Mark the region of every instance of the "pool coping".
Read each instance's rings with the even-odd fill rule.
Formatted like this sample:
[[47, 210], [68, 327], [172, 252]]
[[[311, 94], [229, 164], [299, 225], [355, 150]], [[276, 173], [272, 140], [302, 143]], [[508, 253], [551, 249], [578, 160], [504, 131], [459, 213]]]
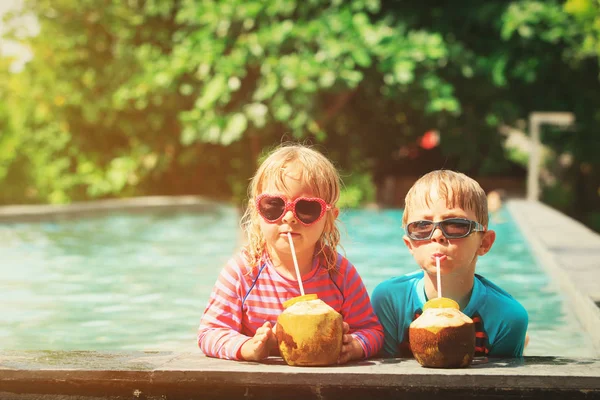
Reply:
[[14, 205], [0, 206], [0, 223], [23, 222], [76, 218], [82, 216], [98, 216], [111, 213], [128, 212], [169, 211], [198, 211], [209, 210], [221, 207], [223, 203], [201, 196], [188, 195], [190, 196], [148, 196], [117, 199], [96, 200], [87, 202], [77, 202], [69, 204], [45, 205]]
[[540, 202], [520, 199], [512, 199], [507, 202], [507, 207], [517, 225], [528, 242], [534, 255], [549, 276], [566, 298], [568, 309], [576, 315], [583, 328], [592, 340], [593, 349], [590, 349], [590, 356], [600, 356], [600, 309], [598, 305], [600, 301], [600, 235], [589, 229], [579, 222]]
[[294, 367], [286, 365], [280, 357], [272, 357], [260, 363], [223, 360], [206, 357], [199, 350], [196, 352], [100, 352], [0, 351], [0, 397], [4, 399], [18, 393], [18, 399], [41, 398], [47, 399], [62, 398], [137, 398], [150, 399], [193, 398], [330, 399], [397, 398], [405, 396], [420, 399], [438, 395], [444, 399], [517, 397], [522, 398], [546, 398], [551, 395], [567, 398], [600, 398], [600, 359], [573, 359], [558, 357], [527, 357], [516, 359], [480, 359], [468, 368], [458, 369], [437, 369], [421, 367], [414, 359], [373, 359], [328, 367]]

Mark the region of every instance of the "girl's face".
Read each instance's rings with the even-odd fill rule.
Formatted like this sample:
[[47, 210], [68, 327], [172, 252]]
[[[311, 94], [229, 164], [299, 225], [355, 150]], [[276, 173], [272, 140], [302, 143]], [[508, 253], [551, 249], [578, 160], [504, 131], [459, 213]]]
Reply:
[[[286, 257], [291, 255], [291, 249], [288, 238], [287, 233], [291, 233], [295, 249], [297, 256], [302, 255], [309, 258], [314, 253], [315, 247], [321, 236], [329, 213], [336, 210], [329, 211], [319, 220], [312, 225], [306, 226], [296, 219], [292, 210], [287, 210], [281, 219], [274, 223], [269, 223], [259, 216], [259, 225], [266, 242], [267, 247], [271, 255], [274, 252], [280, 258], [282, 256]], [[299, 168], [293, 164], [285, 166], [284, 179], [286, 187], [281, 188], [272, 183], [265, 183], [262, 192], [257, 194], [267, 193], [271, 195], [280, 195], [289, 202], [294, 200], [299, 197], [316, 197], [310, 185], [303, 181], [301, 172]]]
[[[477, 256], [486, 254], [494, 243], [495, 235], [494, 231], [478, 232], [472, 232], [469, 236], [458, 239], [449, 239], [444, 236], [441, 228], [437, 227], [429, 240], [414, 240], [405, 235], [403, 240], [416, 261], [426, 273], [436, 275], [436, 258], [440, 258], [440, 270], [443, 275], [472, 276], [475, 271]], [[411, 208], [408, 223], [420, 220], [424, 220], [436, 222], [451, 218], [462, 218], [477, 221], [475, 211], [458, 208], [449, 209], [445, 198], [440, 198], [433, 187], [431, 197], [431, 207], [423, 203]]]

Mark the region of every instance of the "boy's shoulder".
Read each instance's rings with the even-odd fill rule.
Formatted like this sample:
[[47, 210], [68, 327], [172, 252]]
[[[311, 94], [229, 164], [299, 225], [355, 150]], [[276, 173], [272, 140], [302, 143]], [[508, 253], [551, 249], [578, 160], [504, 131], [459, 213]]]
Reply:
[[494, 296], [511, 301], [517, 301], [508, 292], [490, 280], [478, 274], [475, 274], [475, 278], [485, 287], [488, 296]]
[[486, 299], [486, 304], [498, 310], [503, 310], [503, 312], [508, 312], [515, 317], [521, 316], [527, 319], [527, 312], [520, 302], [513, 297], [512, 295], [502, 288], [488, 279], [478, 274], [475, 274], [475, 278], [485, 287]]

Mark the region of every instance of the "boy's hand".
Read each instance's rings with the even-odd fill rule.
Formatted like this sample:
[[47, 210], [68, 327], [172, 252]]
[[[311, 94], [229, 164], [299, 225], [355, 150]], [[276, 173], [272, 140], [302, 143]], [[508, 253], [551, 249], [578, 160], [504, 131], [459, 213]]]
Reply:
[[342, 348], [338, 360], [338, 364], [343, 364], [351, 360], [364, 358], [364, 352], [362, 347], [356, 338], [349, 333], [349, 324], [343, 321], [343, 333]]
[[251, 361], [259, 361], [268, 357], [272, 348], [277, 346], [277, 341], [270, 322], [266, 321], [260, 328], [258, 328], [254, 336], [243, 344], [241, 348], [241, 355], [244, 360]]

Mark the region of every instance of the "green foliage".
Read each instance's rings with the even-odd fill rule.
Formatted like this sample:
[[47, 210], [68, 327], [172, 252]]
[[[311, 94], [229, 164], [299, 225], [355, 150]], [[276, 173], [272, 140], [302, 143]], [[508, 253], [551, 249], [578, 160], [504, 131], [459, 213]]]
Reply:
[[339, 200], [337, 204], [339, 208], [358, 208], [368, 203], [371, 203], [375, 201], [376, 189], [371, 176], [369, 173], [354, 173], [347, 176], [343, 174], [345, 183], [341, 191]]
[[516, 163], [524, 167], [528, 166], [529, 155], [528, 153], [513, 148], [514, 149], [509, 149], [507, 152], [507, 158]]
[[571, 185], [564, 183], [558, 182], [547, 186], [543, 188], [543, 196], [547, 203], [547, 204], [564, 212], [568, 212], [569, 207], [573, 202], [573, 198], [574, 194]]
[[505, 39], [509, 38], [514, 35], [518, 35], [526, 39], [533, 39], [538, 38], [546, 42], [559, 44], [566, 42], [568, 46], [564, 48], [565, 59], [579, 60], [591, 57], [597, 59], [600, 55], [600, 3], [596, 0], [567, 0], [566, 2], [550, 1], [527, 1], [515, 2], [509, 7], [505, 17], [505, 22], [502, 33]]
[[[439, 35], [425, 32], [408, 32], [382, 19], [374, 19], [372, 13], [379, 11], [379, 1], [327, 2], [323, 1], [301, 2], [293, 1], [275, 2], [237, 0], [225, 3], [217, 1], [182, 2], [173, 19], [177, 27], [168, 51], [161, 51], [162, 43], [149, 44], [137, 49], [136, 59], [145, 69], [119, 89], [118, 96], [122, 102], [142, 99], [179, 88], [179, 92], [193, 95], [189, 106], [178, 114], [182, 125], [181, 142], [185, 147], [199, 141], [228, 146], [247, 134], [271, 136], [274, 128], [291, 134], [292, 138], [300, 140], [310, 136], [321, 142], [327, 136], [324, 127], [329, 109], [318, 106], [323, 96], [357, 88], [365, 79], [365, 73], [375, 65], [384, 78], [384, 87], [390, 91], [413, 82], [417, 64], [426, 69], [436, 69], [438, 61], [445, 57], [446, 51]], [[431, 110], [458, 109], [451, 91], [430, 87]]]
[[[270, 144], [284, 132], [296, 141], [307, 138], [323, 142], [330, 134], [326, 124], [339, 112], [323, 103], [326, 98], [337, 100], [363, 84], [369, 72], [382, 76], [381, 88], [391, 95], [415, 83], [423, 92], [421, 104], [432, 113], [460, 109], [450, 86], [436, 74], [448, 53], [439, 34], [421, 30], [408, 32], [390, 18], [376, 18], [381, 6], [378, 1], [251, 1], [105, 2], [100, 13], [97, 2], [26, 0], [25, 11], [35, 14], [41, 28], [38, 36], [19, 38], [36, 55], [23, 72], [12, 76], [20, 89], [10, 95], [15, 108], [26, 109], [16, 128], [25, 155], [22, 166], [31, 175], [29, 183], [34, 191], [33, 201], [65, 202], [85, 198], [142, 194], [147, 184], [168, 179], [183, 167], [207, 171], [217, 168], [232, 188], [248, 177], [253, 162], [222, 165], [225, 161], [205, 156], [203, 151], [212, 146], [230, 147], [221, 153], [226, 155], [250, 140]], [[205, 186], [201, 178], [189, 173], [177, 189], [167, 188], [169, 192], [189, 189], [190, 184]], [[416, 83], [418, 76], [428, 76], [428, 84]], [[212, 187], [201, 187], [199, 191], [213, 192]]]
[[589, 212], [587, 216], [586, 220], [584, 220], [584, 223], [592, 229], [597, 232], [600, 232], [600, 212]]
[[522, 154], [505, 154], [499, 128], [526, 119], [530, 112], [551, 110], [576, 112], [578, 124], [569, 134], [543, 133], [545, 143], [557, 154], [572, 152], [576, 165], [589, 165], [593, 173], [578, 173], [588, 169], [572, 168], [570, 179], [586, 187], [597, 187], [599, 142], [595, 136], [600, 117], [598, 111], [599, 4], [597, 0], [480, 2], [473, 0], [457, 3], [381, 2], [377, 0], [226, 0], [133, 1], [61, 0], [24, 0], [24, 12], [36, 16], [41, 33], [30, 37], [16, 30], [6, 35], [28, 46], [35, 56], [20, 73], [9, 73], [9, 60], [0, 59], [0, 181], [5, 189], [0, 202], [66, 202], [83, 199], [148, 194], [205, 193], [241, 201], [262, 149], [288, 139], [321, 144], [341, 170], [351, 171], [342, 200], [352, 207], [373, 199], [373, 184], [387, 175], [415, 175], [413, 158], [428, 161], [434, 153], [417, 145], [424, 132], [434, 129], [440, 132], [441, 142], [430, 168], [454, 168], [474, 175], [503, 173], [513, 167], [510, 158], [523, 161]]
[[542, 139], [554, 154], [565, 154], [572, 158], [572, 165], [559, 172], [560, 181], [555, 185], [545, 189], [543, 200], [581, 220], [587, 220], [586, 214], [600, 211], [600, 194], [597, 190], [600, 185], [600, 160], [597, 156], [600, 150], [597, 128], [600, 123], [600, 115], [597, 111], [599, 86], [600, 36], [600, 3], [596, 0], [567, 0], [566, 2], [552, 1], [527, 1], [513, 2], [505, 14], [503, 36], [506, 41], [518, 43], [521, 48], [528, 51], [528, 67], [515, 70], [522, 77], [531, 76], [529, 87], [532, 93], [544, 94], [529, 104], [529, 111], [572, 111], [575, 115], [577, 124], [569, 129], [543, 129]]

